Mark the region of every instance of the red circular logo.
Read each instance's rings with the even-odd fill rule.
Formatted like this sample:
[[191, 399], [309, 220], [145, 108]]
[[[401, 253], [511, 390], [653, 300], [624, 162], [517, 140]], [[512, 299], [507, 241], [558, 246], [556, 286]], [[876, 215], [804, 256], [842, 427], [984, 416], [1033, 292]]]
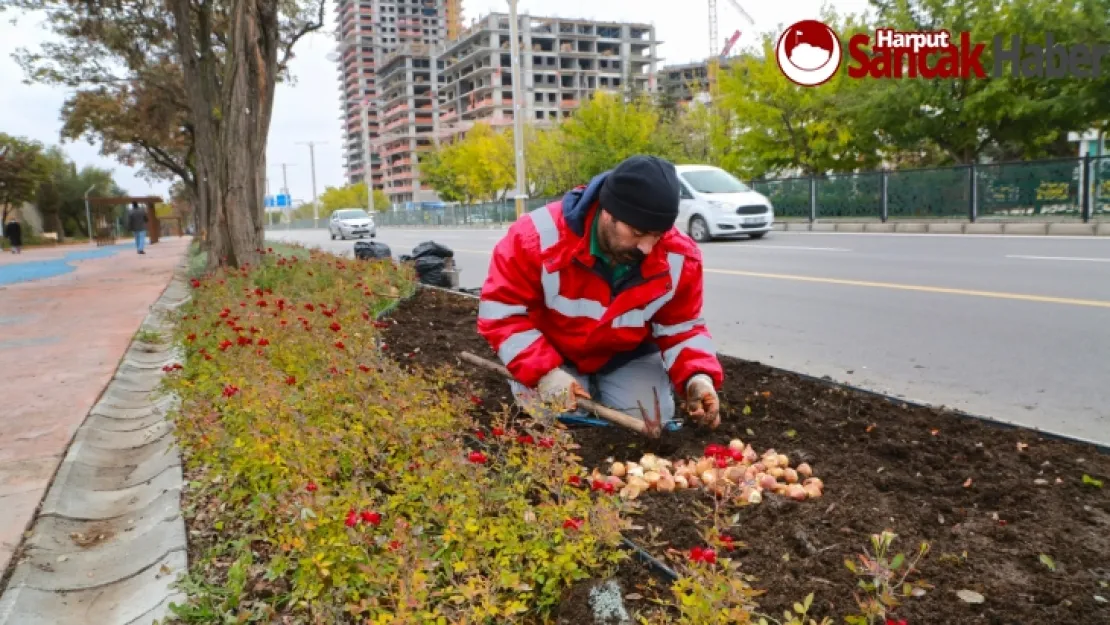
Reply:
[[842, 59], [842, 49], [838, 35], [827, 24], [814, 20], [802, 20], [791, 25], [781, 34], [776, 46], [776, 60], [783, 74], [791, 81], [801, 86], [818, 86], [828, 81], [839, 69]]

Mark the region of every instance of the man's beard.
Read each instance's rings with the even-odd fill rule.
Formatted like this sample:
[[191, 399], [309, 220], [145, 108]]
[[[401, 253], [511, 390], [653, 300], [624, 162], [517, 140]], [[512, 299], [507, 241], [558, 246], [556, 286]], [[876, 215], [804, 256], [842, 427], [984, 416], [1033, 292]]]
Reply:
[[618, 250], [612, 242], [615, 236], [611, 229], [615, 228], [612, 224], [607, 227], [602, 223], [601, 239], [602, 247], [606, 254], [615, 262], [619, 264], [640, 264], [647, 256], [636, 247], [624, 250]]

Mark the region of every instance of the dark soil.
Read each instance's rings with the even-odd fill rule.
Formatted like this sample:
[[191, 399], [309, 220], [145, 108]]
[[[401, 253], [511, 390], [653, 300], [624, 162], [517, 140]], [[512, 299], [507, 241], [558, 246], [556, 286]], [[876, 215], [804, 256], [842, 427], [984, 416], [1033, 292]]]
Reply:
[[[899, 536], [893, 547], [911, 557], [923, 540], [931, 550], [919, 566], [923, 579], [934, 586], [924, 597], [907, 599], [896, 614], [914, 625], [993, 624], [1048, 625], [1110, 623], [1110, 606], [1095, 597], [1110, 599], [1110, 458], [1091, 446], [1046, 438], [1030, 430], [1002, 427], [946, 411], [897, 403], [752, 362], [721, 356], [726, 373], [721, 426], [714, 432], [690, 426], [652, 442], [617, 428], [590, 428], [573, 430], [585, 466], [607, 468], [606, 459], [635, 460], [648, 450], [673, 459], [700, 456], [705, 445], [740, 438], [761, 452], [770, 447], [789, 456], [793, 465], [807, 460], [825, 484], [824, 497], [799, 503], [768, 495], [760, 505], [727, 509], [726, 525], [736, 513], [739, 521], [726, 530], [739, 544], [732, 554], [768, 593], [759, 599], [765, 612], [777, 615], [810, 592], [815, 593], [813, 616], [829, 616], [839, 621], [855, 610], [856, 579], [843, 563], [868, 548], [870, 535], [889, 528]], [[498, 412], [512, 400], [504, 379], [457, 360], [463, 349], [496, 361], [487, 343], [475, 331], [477, 300], [424, 288], [392, 314], [396, 324], [386, 331], [386, 341], [397, 356], [422, 367], [456, 366], [483, 401], [478, 412]], [[631, 538], [659, 557], [670, 548], [684, 550], [703, 543], [699, 533], [712, 523], [713, 497], [688, 491], [667, 495], [647, 492]], [[983, 594], [985, 603], [966, 605], [955, 595], [962, 588]], [[1084, 474], [1103, 481], [1102, 489], [1081, 483]], [[1050, 556], [1054, 571], [1041, 561], [1041, 554]]]

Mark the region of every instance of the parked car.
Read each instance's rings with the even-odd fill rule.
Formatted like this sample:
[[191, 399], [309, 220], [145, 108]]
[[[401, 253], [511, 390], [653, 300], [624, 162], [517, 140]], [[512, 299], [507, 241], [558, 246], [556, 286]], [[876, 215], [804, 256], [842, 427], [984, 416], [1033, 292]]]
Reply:
[[676, 225], [700, 243], [710, 241], [715, 238], [737, 235], [747, 235], [753, 239], [763, 238], [772, 228], [774, 221], [774, 213], [772, 205], [768, 198], [752, 189], [723, 169], [708, 165], [676, 165], [680, 184], [680, 210]]
[[332, 241], [338, 237], [345, 240], [349, 237], [362, 238], [367, 235], [372, 238], [376, 237], [376, 226], [372, 217], [364, 209], [339, 209], [332, 213], [329, 224], [329, 231]]

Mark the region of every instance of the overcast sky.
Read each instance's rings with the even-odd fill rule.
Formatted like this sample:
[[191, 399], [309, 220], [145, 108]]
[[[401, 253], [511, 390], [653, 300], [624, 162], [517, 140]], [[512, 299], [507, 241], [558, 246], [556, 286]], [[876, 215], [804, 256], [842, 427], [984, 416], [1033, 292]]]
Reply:
[[[309, 148], [303, 142], [316, 141], [316, 185], [318, 194], [326, 187], [344, 184], [338, 77], [335, 65], [324, 57], [334, 48], [334, 3], [329, 1], [327, 33], [319, 33], [299, 42], [291, 67], [297, 83], [278, 86], [268, 149], [270, 187], [275, 190], [282, 186], [282, 163], [287, 163], [288, 186], [295, 202], [311, 200], [312, 193]], [[646, 22], [654, 24], [665, 64], [687, 62], [708, 56], [708, 13], [705, 0], [519, 0], [519, 12], [534, 15]], [[46, 37], [36, 18], [22, 17], [12, 26], [13, 13], [0, 14], [0, 132], [29, 137], [51, 145], [59, 142], [59, 111], [67, 92], [63, 88], [23, 85], [23, 72], [10, 56], [20, 47], [36, 48]], [[797, 20], [818, 17], [822, 3], [817, 0], [797, 0], [774, 2], [739, 1], [761, 31], [774, 31]], [[134, 196], [166, 192], [169, 184], [148, 182], [138, 177], [135, 171], [99, 154], [99, 148], [83, 141], [64, 145], [67, 154], [81, 166], [93, 164], [115, 170], [117, 183]], [[719, 36], [723, 39], [739, 28], [743, 33], [739, 44], [752, 44], [754, 32], [726, 0], [718, 0]], [[482, 14], [507, 11], [507, 0], [463, 0], [465, 23]], [[841, 12], [859, 12], [866, 9], [867, 0], [827, 0]]]

